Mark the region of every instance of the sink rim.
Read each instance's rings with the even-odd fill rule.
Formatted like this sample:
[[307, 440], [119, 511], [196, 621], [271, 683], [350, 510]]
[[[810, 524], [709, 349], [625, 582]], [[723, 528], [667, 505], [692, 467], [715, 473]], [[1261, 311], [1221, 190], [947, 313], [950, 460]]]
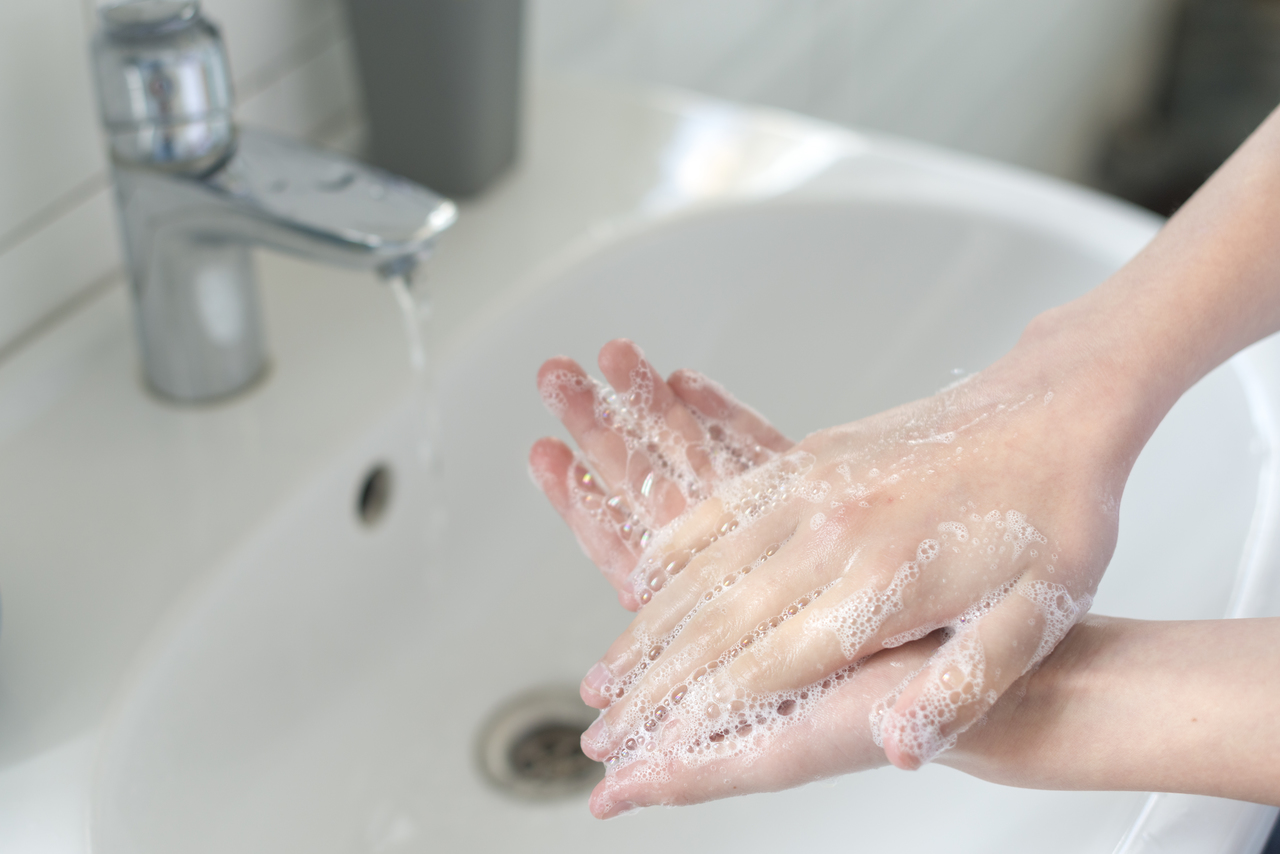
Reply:
[[[1119, 850], [1137, 852], [1143, 850], [1148, 830], [1168, 821], [1171, 814], [1181, 822], [1199, 814], [1223, 827], [1228, 832], [1239, 834], [1241, 826], [1247, 829], [1266, 823], [1269, 809], [1241, 805], [1224, 811], [1223, 804], [1212, 799], [1188, 800], [1184, 797], [1154, 794], [1144, 804], [1138, 823], [1131, 828]], [[726, 212], [730, 214], [750, 209], [786, 207], [790, 202], [786, 197], [776, 200], [700, 208], [696, 211], [687, 211], [675, 219], [650, 220], [629, 231], [612, 235], [613, 241], [597, 245], [596, 251], [587, 256], [607, 255], [614, 248], [638, 236], [643, 237], [663, 228], [679, 228], [691, 217], [716, 217]], [[580, 257], [562, 268], [547, 271], [505, 309], [482, 326], [482, 331], [519, 315], [520, 307], [544, 294], [546, 289], [566, 280], [562, 271], [575, 269], [584, 260]], [[1275, 406], [1277, 402], [1276, 386], [1268, 385], [1264, 378], [1254, 382], [1253, 395], [1246, 387], [1245, 396], [1251, 408]], [[1260, 606], [1257, 596], [1238, 594], [1232, 610]], [[1247, 546], [1242, 566], [1258, 564], [1257, 547]], [[806, 207], [831, 203], [831, 198], [799, 198], [799, 204]], [[1259, 357], [1252, 351], [1237, 358], [1242, 362], [1250, 364]], [[1267, 536], [1273, 525], [1252, 539]]]

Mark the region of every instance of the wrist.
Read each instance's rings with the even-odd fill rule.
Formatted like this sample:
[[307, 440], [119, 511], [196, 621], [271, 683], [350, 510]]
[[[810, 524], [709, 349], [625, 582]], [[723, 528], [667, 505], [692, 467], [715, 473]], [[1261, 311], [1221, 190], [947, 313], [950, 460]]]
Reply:
[[1014, 399], [1032, 394], [1045, 401], [1043, 423], [1031, 428], [1043, 430], [1046, 439], [1064, 452], [1048, 456], [1047, 461], [1059, 459], [1087, 480], [1091, 493], [1100, 488], [1118, 499], [1132, 465], [1161, 420], [1193, 380], [1172, 375], [1140, 337], [1124, 332], [1110, 294], [1101, 288], [1077, 300], [1042, 313], [1031, 321], [1013, 349], [984, 372], [982, 378], [1005, 397]]
[[972, 728], [943, 760], [962, 771], [991, 781], [1030, 788], [1185, 792], [1280, 805], [1280, 782], [1274, 773], [1274, 758], [1280, 751], [1280, 735], [1272, 723], [1280, 694], [1272, 679], [1261, 678], [1280, 667], [1280, 619], [1161, 622], [1091, 617], [1074, 628], [1036, 672], [1025, 677], [993, 707], [984, 726]]

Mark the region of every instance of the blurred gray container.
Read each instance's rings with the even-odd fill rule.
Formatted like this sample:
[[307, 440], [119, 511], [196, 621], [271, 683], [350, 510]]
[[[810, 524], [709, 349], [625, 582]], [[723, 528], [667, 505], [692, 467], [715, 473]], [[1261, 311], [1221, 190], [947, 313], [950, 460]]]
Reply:
[[346, 0], [357, 52], [370, 131], [370, 161], [450, 196], [478, 194], [511, 165], [517, 155], [520, 106], [523, 0]]

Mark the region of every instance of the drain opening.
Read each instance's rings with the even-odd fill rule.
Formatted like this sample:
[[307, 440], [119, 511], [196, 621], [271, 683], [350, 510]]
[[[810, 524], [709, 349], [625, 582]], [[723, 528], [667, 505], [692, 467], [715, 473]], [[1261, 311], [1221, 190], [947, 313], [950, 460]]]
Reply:
[[583, 704], [575, 687], [539, 688], [514, 697], [492, 715], [480, 733], [479, 760], [483, 775], [496, 787], [517, 797], [540, 800], [588, 792], [603, 777], [603, 766], [589, 759], [580, 749], [580, 735], [594, 720], [597, 713]]
[[378, 464], [371, 468], [362, 481], [357, 493], [356, 512], [361, 522], [367, 526], [371, 526], [377, 523], [385, 513], [390, 501], [392, 489], [392, 473], [386, 465]]

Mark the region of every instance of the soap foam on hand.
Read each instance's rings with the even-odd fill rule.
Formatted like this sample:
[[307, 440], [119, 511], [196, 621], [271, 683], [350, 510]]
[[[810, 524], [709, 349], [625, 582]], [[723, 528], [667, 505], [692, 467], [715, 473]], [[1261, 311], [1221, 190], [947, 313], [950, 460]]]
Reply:
[[[936, 632], [945, 644], [868, 713], [869, 740], [889, 734], [897, 747], [926, 762], [951, 745], [1015, 678], [1045, 656], [1088, 609], [1091, 582], [1068, 569], [1051, 582], [1059, 552], [1029, 519], [1038, 506], [969, 501], [973, 486], [1001, 462], [1009, 438], [1050, 405], [1046, 392], [994, 395], [982, 382], [969, 379], [931, 398], [855, 424], [822, 431], [787, 451], [769, 451], [710, 408], [683, 408], [697, 429], [681, 428], [655, 400], [671, 393], [641, 357], [619, 391], [572, 371], [543, 371], [539, 385], [549, 408], [567, 421], [586, 416], [594, 433], [615, 437], [607, 492], [592, 459], [578, 457], [566, 476], [573, 507], [636, 556], [625, 585], [641, 608], [630, 633], [620, 638], [586, 687], [609, 705], [582, 741], [588, 754], [606, 761], [607, 784], [626, 768], [626, 779], [661, 784], [723, 758], [755, 762], [782, 731], [810, 718], [841, 685], [850, 684], [874, 650], [904, 645]], [[1029, 609], [1021, 630], [982, 636], [983, 623], [1018, 606]], [[759, 680], [749, 665], [763, 658], [802, 663]], [[662, 519], [653, 502], [662, 489], [677, 497], [681, 511]], [[1008, 644], [1023, 640], [1011, 668]]]
[[[655, 704], [631, 704], [592, 747], [600, 753], [619, 741], [622, 745], [604, 760], [611, 772], [643, 762], [643, 768], [631, 768], [629, 779], [660, 784], [669, 780], [673, 768], [695, 768], [713, 760], [734, 757], [749, 761], [761, 754], [781, 729], [803, 720], [848, 679], [854, 678], [862, 662], [851, 658], [890, 617], [904, 610], [903, 593], [946, 548], [962, 549], [984, 559], [994, 551], [1010, 560], [1021, 554], [1027, 542], [1043, 540], [1018, 511], [980, 515], [980, 534], [971, 538], [965, 524], [953, 520], [938, 525], [939, 537], [920, 541], [915, 559], [901, 565], [886, 588], [865, 587], [848, 594], [808, 620], [808, 630], [835, 634], [849, 664], [801, 688], [756, 693], [727, 677], [727, 666], [753, 644], [765, 642], [774, 630], [821, 598], [839, 596], [840, 578], [801, 597], [709, 662], [696, 667]], [[1045, 625], [1034, 659], [1043, 659], [1087, 610], [1089, 600], [1074, 603], [1064, 587], [1036, 581], [1020, 587], [1014, 579], [989, 592], [951, 622], [928, 624], [885, 640], [884, 647], [895, 647], [942, 629], [948, 640], [923, 669], [913, 672], [871, 711], [871, 730], [876, 744], [883, 746], [882, 729], [892, 727], [901, 747], [926, 762], [955, 744], [959, 732], [943, 733], [965, 705], [994, 703], [996, 697], [984, 687], [985, 657], [977, 629], [980, 620], [1015, 591], [1039, 606]], [[703, 607], [717, 598], [728, 586], [723, 581], [709, 590], [668, 636], [643, 638], [650, 652], [610, 687], [616, 702], [622, 702]], [[890, 712], [906, 684], [929, 669], [939, 672], [939, 681], [928, 686], [910, 715], [896, 716]], [[739, 573], [744, 576], [763, 567], [780, 546], [773, 545]], [[668, 723], [681, 722], [668, 733]]]

